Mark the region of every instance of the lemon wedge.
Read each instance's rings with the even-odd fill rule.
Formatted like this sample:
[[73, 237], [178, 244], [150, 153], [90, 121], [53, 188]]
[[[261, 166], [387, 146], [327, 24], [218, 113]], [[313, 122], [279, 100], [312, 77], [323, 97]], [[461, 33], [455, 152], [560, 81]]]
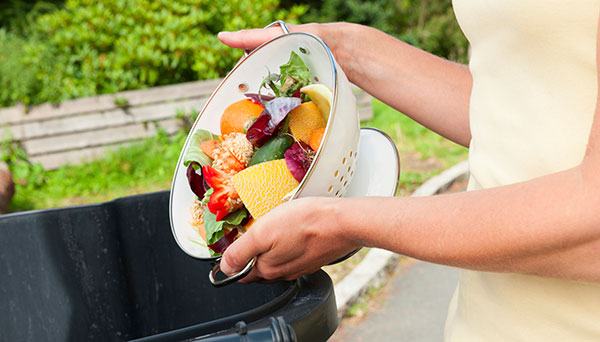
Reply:
[[310, 84], [300, 89], [300, 92], [305, 94], [310, 97], [312, 101], [316, 104], [319, 111], [323, 117], [327, 122], [331, 108], [331, 104], [333, 100], [333, 93], [329, 88], [322, 84]]

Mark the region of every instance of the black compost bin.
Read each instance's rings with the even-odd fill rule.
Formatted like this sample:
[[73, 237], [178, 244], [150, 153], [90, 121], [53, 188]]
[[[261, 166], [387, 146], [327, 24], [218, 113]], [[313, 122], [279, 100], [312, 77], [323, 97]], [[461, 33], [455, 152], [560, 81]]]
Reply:
[[293, 282], [283, 282], [267, 285], [256, 284], [246, 285], [236, 284], [220, 288], [212, 287], [207, 278], [211, 264], [188, 257], [178, 248], [171, 234], [168, 215], [169, 192], [160, 192], [117, 199], [107, 203], [12, 214], [0, 216], [0, 341], [173, 341], [196, 340], [221, 341], [324, 341], [335, 331], [338, 322], [331, 279], [322, 270]]

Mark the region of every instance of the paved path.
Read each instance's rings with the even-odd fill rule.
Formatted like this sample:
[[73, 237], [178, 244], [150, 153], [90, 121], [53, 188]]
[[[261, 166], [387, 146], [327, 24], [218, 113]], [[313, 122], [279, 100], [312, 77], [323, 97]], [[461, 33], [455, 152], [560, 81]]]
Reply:
[[360, 342], [375, 341], [379, 342], [398, 341], [423, 342], [430, 341], [435, 342], [443, 340], [443, 330], [448, 304], [451, 298], [458, 280], [459, 271], [456, 269], [418, 261], [404, 261], [390, 280], [388, 285], [371, 298], [368, 309], [362, 319], [350, 319], [344, 320], [329, 342], [337, 342], [345, 341], [354, 342]]

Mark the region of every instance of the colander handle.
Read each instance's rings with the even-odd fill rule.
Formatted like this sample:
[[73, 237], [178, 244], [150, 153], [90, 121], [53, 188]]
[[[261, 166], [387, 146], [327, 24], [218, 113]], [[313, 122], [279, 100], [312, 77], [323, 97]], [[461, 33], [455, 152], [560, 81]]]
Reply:
[[209, 273], [209, 280], [213, 286], [218, 287], [228, 285], [237, 281], [243, 278], [248, 275], [254, 266], [257, 259], [252, 258], [244, 268], [238, 273], [224, 279], [220, 280], [216, 280], [216, 275], [220, 270], [220, 263], [222, 258], [220, 257], [215, 260], [215, 264]]
[[[289, 29], [284, 21], [280, 20], [277, 20], [264, 27], [265, 29], [276, 25], [279, 25], [285, 35], [290, 33]], [[243, 58], [247, 57], [251, 51], [246, 50], [245, 49]]]

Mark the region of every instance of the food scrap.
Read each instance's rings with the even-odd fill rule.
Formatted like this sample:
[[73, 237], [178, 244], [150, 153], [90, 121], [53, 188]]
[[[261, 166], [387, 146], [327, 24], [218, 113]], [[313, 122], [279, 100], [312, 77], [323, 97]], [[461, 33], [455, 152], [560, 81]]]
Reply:
[[[307, 173], [320, 146], [328, 119], [333, 95], [331, 90], [324, 85], [312, 83], [310, 74], [304, 62], [296, 53], [292, 51], [289, 61], [280, 67], [279, 74], [268, 73], [260, 85], [258, 94], [246, 94], [247, 98], [233, 103], [226, 108], [221, 116], [219, 136], [201, 128], [196, 130], [183, 158], [190, 187], [196, 197], [190, 208], [191, 225], [196, 228], [213, 256], [220, 255], [224, 250], [259, 218], [275, 207], [289, 199]], [[269, 94], [262, 93], [265, 89]]]

